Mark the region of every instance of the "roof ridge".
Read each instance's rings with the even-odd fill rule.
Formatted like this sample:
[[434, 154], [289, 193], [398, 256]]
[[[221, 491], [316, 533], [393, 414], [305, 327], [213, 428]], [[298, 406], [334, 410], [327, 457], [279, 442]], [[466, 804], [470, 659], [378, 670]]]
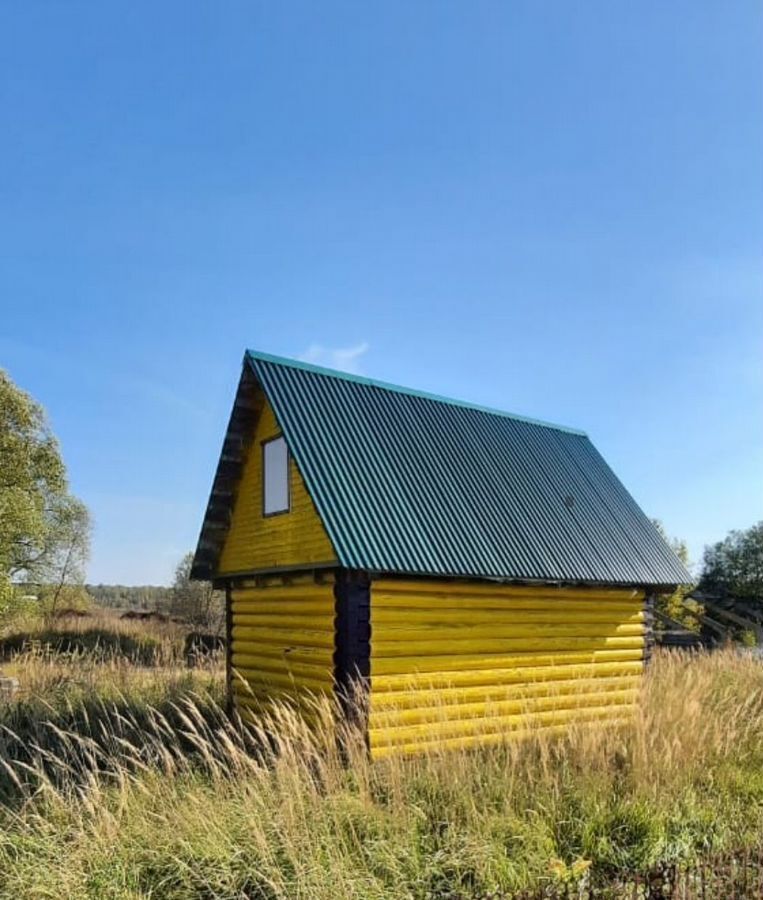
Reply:
[[245, 358], [249, 358], [267, 363], [284, 366], [369, 386], [406, 395], [443, 403], [449, 405], [481, 412], [584, 437], [588, 437], [587, 433], [582, 430], [465, 401], [367, 377], [321, 366], [303, 361], [254, 350], [248, 348], [245, 352]]

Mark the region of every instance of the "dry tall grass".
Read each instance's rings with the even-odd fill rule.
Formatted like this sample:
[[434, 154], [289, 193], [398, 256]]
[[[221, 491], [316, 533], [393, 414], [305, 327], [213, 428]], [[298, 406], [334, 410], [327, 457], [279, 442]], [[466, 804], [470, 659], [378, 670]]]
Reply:
[[[47, 724], [35, 722], [32, 741], [11, 727], [27, 721], [9, 708], [2, 713], [6, 746], [16, 748], [15, 758], [3, 757], [5, 804], [0, 813], [0, 897], [187, 898], [435, 898], [504, 895], [556, 879], [592, 878], [607, 883], [621, 871], [645, 870], [662, 861], [694, 859], [712, 851], [758, 845], [763, 839], [763, 665], [731, 651], [707, 656], [658, 656], [647, 677], [639, 715], [631, 725], [614, 729], [574, 727], [561, 737], [539, 733], [527, 740], [471, 752], [448, 752], [369, 763], [362, 736], [347, 729], [337, 745], [329, 703], [316, 701], [317, 727], [311, 729], [287, 707], [277, 707], [254, 728], [226, 718], [219, 706], [219, 672], [196, 673], [179, 689], [187, 673], [159, 667], [148, 703], [141, 675], [132, 683], [113, 660], [102, 678], [118, 688], [72, 700], [50, 706]], [[23, 663], [30, 674], [38, 663], [30, 658]], [[48, 675], [29, 675], [42, 687]]]

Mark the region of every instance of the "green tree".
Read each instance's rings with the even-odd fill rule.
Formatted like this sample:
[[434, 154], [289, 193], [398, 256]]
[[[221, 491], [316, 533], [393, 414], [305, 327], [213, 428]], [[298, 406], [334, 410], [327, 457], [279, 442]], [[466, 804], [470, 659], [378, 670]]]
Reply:
[[89, 598], [98, 605], [105, 607], [128, 609], [136, 608], [166, 612], [170, 611], [173, 591], [172, 587], [147, 585], [137, 586], [91, 584], [86, 586]]
[[172, 613], [195, 625], [219, 632], [222, 628], [224, 617], [224, 592], [214, 590], [211, 582], [191, 580], [190, 573], [194, 554], [189, 552], [182, 558], [177, 567], [172, 592], [171, 609]]
[[70, 585], [81, 576], [89, 543], [90, 524], [86, 508], [68, 493], [66, 473], [57, 442], [50, 429], [41, 406], [17, 386], [4, 371], [0, 369], [0, 602], [12, 596], [14, 582]]
[[723, 601], [738, 600], [753, 608], [763, 611], [763, 520], [746, 530], [732, 530], [725, 539], [705, 549], [702, 573], [699, 586], [700, 590], [716, 597]]
[[42, 551], [48, 528], [50, 511], [54, 499], [62, 495], [66, 488], [65, 470], [60, 455], [58, 445], [49, 428], [43, 410], [30, 396], [19, 389], [4, 371], [0, 370], [0, 571], [9, 576], [14, 576], [33, 567]]
[[[658, 595], [655, 609], [691, 630], [700, 631], [700, 621], [688, 611], [687, 607], [697, 613], [703, 613], [701, 605], [691, 600], [685, 600], [693, 589], [693, 585], [681, 585], [672, 593], [668, 595]], [[690, 564], [688, 545], [681, 539], [669, 536], [660, 521], [655, 519], [653, 523], [662, 536], [682, 563], [688, 568]]]
[[50, 520], [50, 528], [45, 540], [45, 549], [37, 566], [37, 579], [44, 584], [40, 594], [46, 616], [54, 617], [57, 611], [64, 608], [79, 608], [89, 602], [85, 588], [85, 568], [89, 557], [91, 526], [89, 511], [81, 501], [69, 495], [56, 498]]

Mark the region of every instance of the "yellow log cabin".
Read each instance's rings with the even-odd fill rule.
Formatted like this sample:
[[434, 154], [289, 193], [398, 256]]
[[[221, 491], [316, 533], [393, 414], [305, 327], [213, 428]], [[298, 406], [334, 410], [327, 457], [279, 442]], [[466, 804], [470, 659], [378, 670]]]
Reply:
[[571, 722], [623, 722], [634, 710], [651, 638], [651, 608], [655, 595], [690, 580], [687, 571], [582, 432], [248, 350], [195, 556], [192, 576], [211, 580], [226, 591], [229, 691], [233, 703], [244, 713], [270, 701], [363, 691], [368, 746], [372, 757], [502, 741], [538, 728], [561, 729]]

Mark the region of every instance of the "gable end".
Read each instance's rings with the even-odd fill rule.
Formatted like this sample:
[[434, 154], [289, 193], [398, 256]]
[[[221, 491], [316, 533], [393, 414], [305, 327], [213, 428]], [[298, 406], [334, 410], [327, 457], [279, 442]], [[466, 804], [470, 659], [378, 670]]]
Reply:
[[264, 446], [283, 436], [273, 409], [250, 367], [245, 364], [242, 373], [191, 572], [191, 578], [216, 581], [222, 578], [300, 568], [320, 568], [336, 565], [336, 554], [290, 450], [287, 461], [289, 508], [275, 515], [265, 511], [263, 502], [264, 462]]

